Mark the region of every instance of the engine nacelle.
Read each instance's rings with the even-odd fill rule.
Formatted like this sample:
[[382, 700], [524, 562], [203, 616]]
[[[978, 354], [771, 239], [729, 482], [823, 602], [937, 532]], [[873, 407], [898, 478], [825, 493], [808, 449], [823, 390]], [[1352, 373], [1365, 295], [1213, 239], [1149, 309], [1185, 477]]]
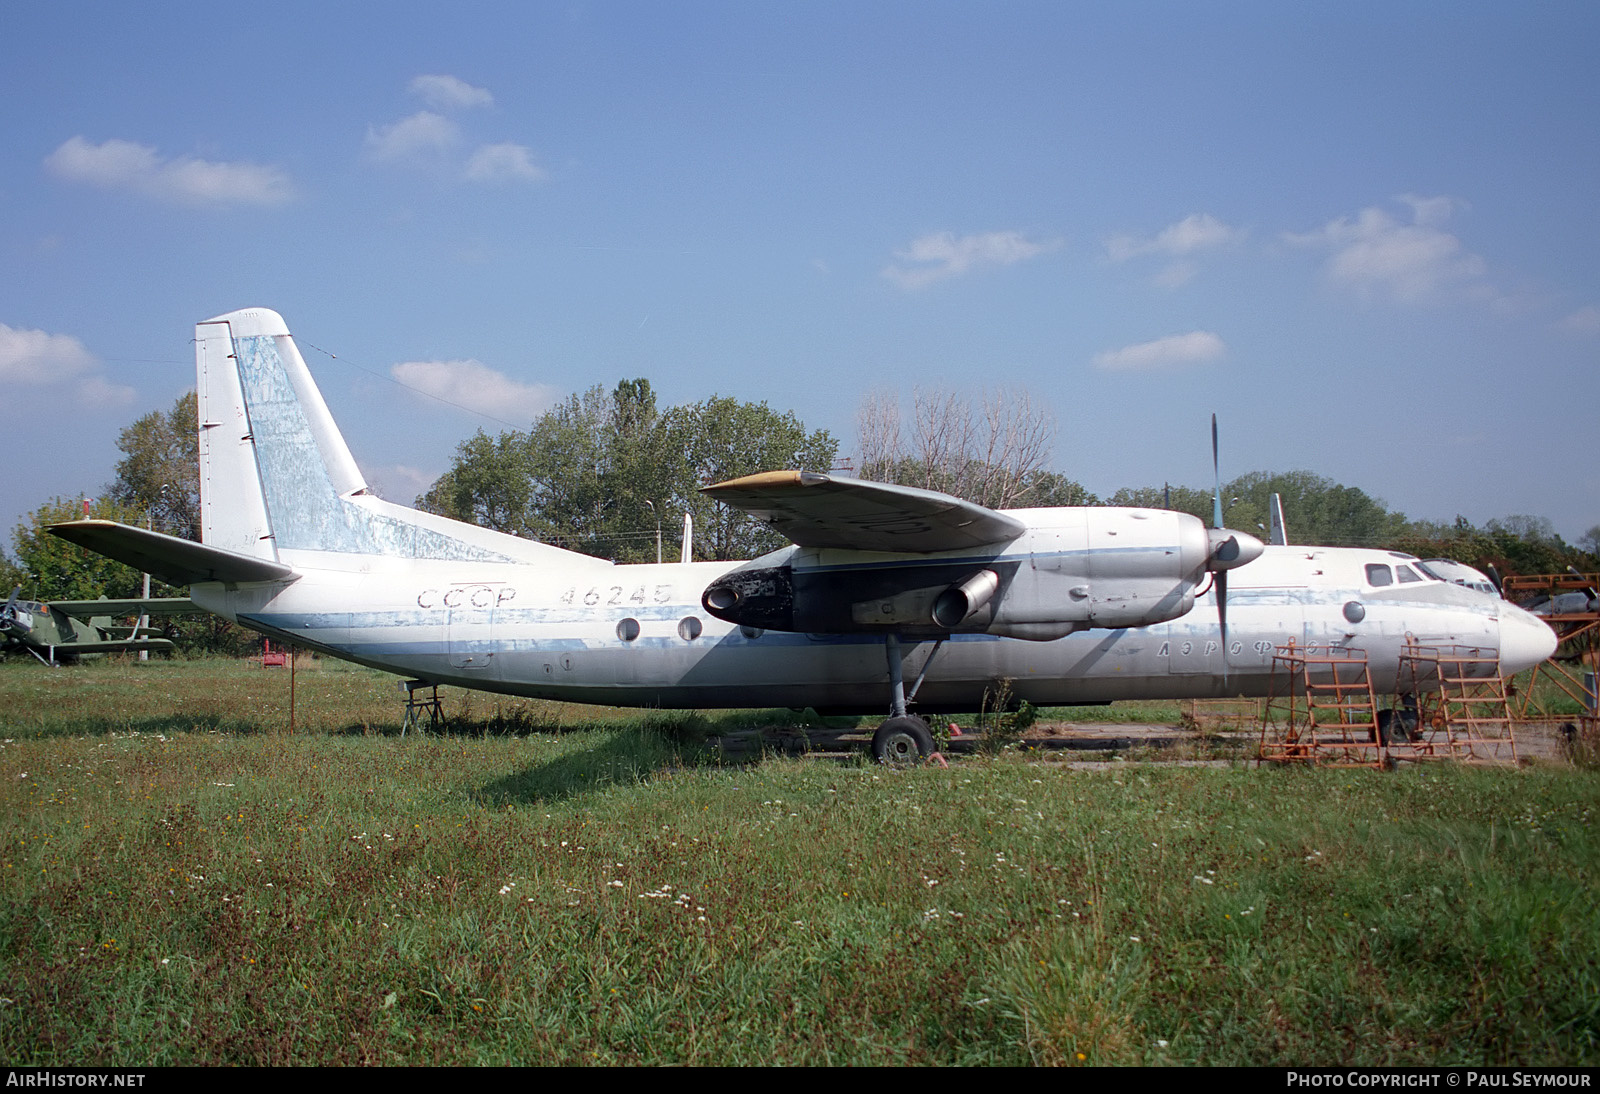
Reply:
[[1099, 507], [1013, 511], [1012, 515], [1029, 520], [1029, 532], [994, 556], [904, 555], [796, 547], [758, 559], [720, 577], [706, 588], [701, 602], [711, 615], [746, 627], [815, 633], [892, 632], [913, 636], [979, 632], [1048, 641], [1080, 629], [1142, 627], [1170, 620], [1189, 612], [1212, 571], [1243, 565], [1261, 554], [1261, 542], [1241, 533], [1208, 529], [1196, 517], [1170, 511]]

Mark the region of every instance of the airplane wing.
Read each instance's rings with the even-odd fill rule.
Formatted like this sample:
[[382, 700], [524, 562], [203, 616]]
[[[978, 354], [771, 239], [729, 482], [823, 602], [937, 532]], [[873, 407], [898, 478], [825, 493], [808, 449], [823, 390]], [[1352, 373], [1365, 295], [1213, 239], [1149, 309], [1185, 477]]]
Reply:
[[229, 583], [294, 579], [297, 575], [292, 568], [273, 561], [246, 556], [145, 529], [125, 525], [114, 521], [93, 519], [49, 526], [49, 532], [152, 575], [169, 584], [178, 585], [217, 581]]
[[86, 654], [138, 652], [143, 651], [160, 652], [174, 650], [175, 644], [171, 640], [158, 638], [116, 640], [112, 639], [65, 642], [55, 647], [58, 654], [76, 656]]
[[929, 553], [1005, 543], [1021, 535], [1027, 526], [1016, 518], [946, 494], [907, 487], [791, 470], [755, 474], [706, 487], [701, 491], [764, 522], [799, 546], [892, 552]]
[[117, 618], [142, 614], [151, 616], [190, 613], [203, 613], [203, 609], [196, 607], [190, 598], [182, 597], [173, 598], [70, 600], [50, 600], [48, 606], [74, 618], [88, 618], [98, 616], [106, 616]]

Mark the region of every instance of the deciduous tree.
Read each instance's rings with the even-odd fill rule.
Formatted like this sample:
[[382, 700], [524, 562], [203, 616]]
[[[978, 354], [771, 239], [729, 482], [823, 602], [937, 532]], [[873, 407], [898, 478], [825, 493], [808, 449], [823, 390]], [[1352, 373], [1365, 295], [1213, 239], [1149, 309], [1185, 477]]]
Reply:
[[200, 487], [198, 473], [198, 438], [197, 401], [194, 391], [181, 396], [168, 411], [151, 411], [120, 432], [117, 444], [125, 456], [116, 466], [116, 478], [109, 491], [110, 499], [138, 514], [130, 523], [144, 525], [147, 521], [158, 531], [197, 541], [201, 538]]
[[[82, 500], [56, 497], [40, 506], [13, 530], [13, 549], [24, 597], [39, 600], [64, 599], [94, 599], [103, 595], [115, 598], [137, 597], [141, 591], [140, 572], [46, 532], [47, 526], [85, 518]], [[142, 523], [143, 514], [104, 496], [89, 503], [89, 517], [132, 523]]]
[[828, 471], [837, 456], [837, 441], [825, 431], [809, 432], [793, 413], [773, 411], [766, 403], [743, 403], [724, 396], [673, 410], [672, 433], [686, 465], [676, 504], [693, 515], [695, 526], [695, 553], [697, 558], [727, 560], [753, 557], [784, 545], [787, 541], [740, 512], [701, 495], [698, 487], [762, 471], [790, 469]]
[[618, 561], [654, 561], [658, 520], [665, 558], [678, 557], [682, 512], [694, 515], [696, 558], [738, 558], [784, 542], [744, 516], [700, 495], [700, 485], [778, 467], [831, 467], [837, 444], [824, 432], [809, 433], [793, 415], [723, 397], [661, 411], [647, 379], [621, 381], [609, 394], [597, 386], [546, 413], [527, 431], [510, 431], [492, 439], [481, 432], [459, 447], [454, 464], [416, 504], [429, 511]]
[[902, 415], [900, 397], [895, 392], [877, 391], [863, 400], [857, 419], [861, 478], [945, 492], [994, 509], [1066, 504], [1095, 504], [1097, 500], [1078, 484], [1048, 469], [1055, 430], [1053, 415], [1021, 388], [999, 388], [986, 393], [976, 405], [965, 395], [943, 388], [914, 390], [909, 420]]

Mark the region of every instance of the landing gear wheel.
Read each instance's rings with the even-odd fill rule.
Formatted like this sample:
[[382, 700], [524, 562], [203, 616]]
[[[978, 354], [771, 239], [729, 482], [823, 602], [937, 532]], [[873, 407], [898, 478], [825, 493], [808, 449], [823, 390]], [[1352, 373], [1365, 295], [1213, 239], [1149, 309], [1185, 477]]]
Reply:
[[1391, 744], [1412, 742], [1419, 739], [1417, 712], [1402, 707], [1382, 709], [1378, 712], [1375, 730], [1375, 741], [1381, 745], [1387, 746]]
[[873, 736], [872, 745], [873, 756], [877, 762], [892, 766], [909, 766], [927, 759], [935, 750], [932, 734], [927, 725], [922, 719], [912, 716], [892, 717], [880, 726]]

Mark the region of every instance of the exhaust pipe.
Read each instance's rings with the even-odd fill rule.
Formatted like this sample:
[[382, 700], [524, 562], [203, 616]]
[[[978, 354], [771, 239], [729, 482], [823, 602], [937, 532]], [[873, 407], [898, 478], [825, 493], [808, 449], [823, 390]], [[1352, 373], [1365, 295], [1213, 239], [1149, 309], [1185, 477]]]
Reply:
[[932, 619], [935, 624], [946, 629], [954, 629], [989, 602], [998, 590], [999, 578], [994, 571], [985, 569], [977, 572], [960, 583], [949, 588], [939, 595], [933, 604]]

